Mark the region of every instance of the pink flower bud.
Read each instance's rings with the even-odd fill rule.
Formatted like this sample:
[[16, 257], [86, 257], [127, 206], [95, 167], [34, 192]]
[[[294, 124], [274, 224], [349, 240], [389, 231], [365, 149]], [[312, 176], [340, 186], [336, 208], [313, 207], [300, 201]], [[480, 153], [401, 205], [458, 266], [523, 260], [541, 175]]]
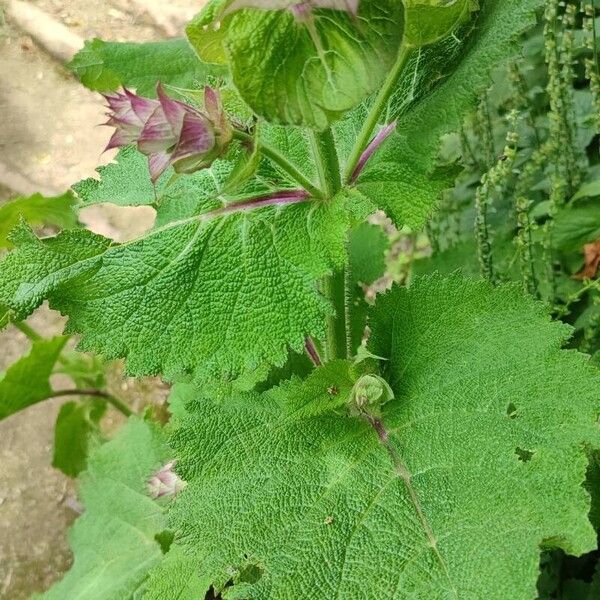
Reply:
[[177, 461], [170, 461], [158, 471], [148, 480], [147, 487], [149, 494], [154, 500], [165, 496], [173, 496], [185, 488], [186, 484], [182, 479], [177, 476], [173, 470]]
[[218, 92], [209, 87], [205, 89], [205, 113], [185, 103], [169, 98], [160, 82], [157, 87], [158, 100], [140, 97], [126, 89], [121, 93], [105, 95], [110, 110], [109, 119], [105, 124], [116, 129], [106, 149], [137, 143], [139, 151], [148, 156], [151, 178], [154, 183], [170, 165], [179, 173], [189, 173], [210, 166], [214, 160], [224, 153], [232, 137], [232, 130], [222, 106]]

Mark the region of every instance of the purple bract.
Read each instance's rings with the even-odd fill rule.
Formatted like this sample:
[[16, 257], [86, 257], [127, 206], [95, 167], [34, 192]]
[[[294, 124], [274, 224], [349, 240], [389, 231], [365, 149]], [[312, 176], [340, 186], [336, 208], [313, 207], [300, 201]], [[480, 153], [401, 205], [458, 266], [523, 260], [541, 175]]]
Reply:
[[206, 86], [205, 91], [205, 113], [195, 107], [169, 97], [160, 83], [156, 86], [158, 99], [150, 99], [139, 96], [127, 89], [117, 93], [104, 95], [110, 109], [109, 118], [105, 125], [114, 127], [115, 131], [108, 144], [107, 149], [124, 146], [136, 143], [139, 151], [148, 156], [151, 178], [154, 183], [166, 169], [171, 165], [177, 173], [190, 173], [210, 166], [215, 159], [223, 154], [231, 140], [232, 130], [221, 103], [218, 91]]

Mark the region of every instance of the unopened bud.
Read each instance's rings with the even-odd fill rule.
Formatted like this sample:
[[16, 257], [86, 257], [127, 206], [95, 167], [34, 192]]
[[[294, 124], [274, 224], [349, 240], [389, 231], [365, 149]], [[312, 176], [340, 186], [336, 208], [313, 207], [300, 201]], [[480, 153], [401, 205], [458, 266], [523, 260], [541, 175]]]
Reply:
[[367, 374], [358, 379], [351, 391], [349, 399], [349, 404], [352, 411], [358, 414], [368, 413], [372, 415], [378, 416], [383, 405], [394, 398], [394, 393], [390, 386], [382, 377], [372, 374]]
[[147, 487], [150, 497], [156, 499], [167, 496], [173, 496], [185, 488], [186, 484], [173, 470], [177, 461], [170, 461], [154, 474], [147, 482]]

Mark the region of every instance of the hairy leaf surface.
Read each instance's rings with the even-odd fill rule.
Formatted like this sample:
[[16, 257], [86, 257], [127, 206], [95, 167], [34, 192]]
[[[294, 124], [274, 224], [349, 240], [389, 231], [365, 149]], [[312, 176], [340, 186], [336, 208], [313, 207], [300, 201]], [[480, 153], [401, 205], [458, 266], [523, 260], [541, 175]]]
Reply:
[[148, 96], [155, 96], [157, 82], [184, 88], [196, 88], [205, 82], [209, 73], [207, 66], [201, 63], [185, 39], [175, 39], [157, 42], [137, 43], [107, 42], [97, 39], [85, 42], [85, 47], [74, 57], [69, 66], [85, 86], [91, 90], [104, 92], [116, 90], [122, 86], [135, 88], [139, 95]]
[[[204, 401], [188, 407], [192, 417], [174, 436], [173, 443], [180, 458], [180, 472], [189, 485], [172, 510], [171, 519], [198, 573], [209, 575], [217, 590], [223, 589], [224, 598], [265, 599], [294, 598], [395, 598], [523, 600], [534, 598], [541, 544], [579, 554], [595, 547], [595, 534], [588, 520], [589, 498], [582, 487], [587, 465], [584, 445], [598, 445], [599, 376], [582, 355], [560, 349], [570, 328], [551, 322], [544, 309], [510, 286], [494, 289], [486, 283], [454, 277], [446, 280], [437, 277], [418, 280], [411, 288], [390, 292], [372, 315], [374, 352], [390, 358], [385, 363], [397, 398], [382, 407], [382, 422], [373, 428], [367, 419], [351, 415], [344, 405], [357, 374], [344, 362], [335, 362], [315, 371], [304, 383], [298, 378], [272, 391], [223, 406]], [[243, 576], [251, 566], [257, 576], [251, 581]], [[234, 587], [222, 587], [231, 579]]]
[[56, 362], [68, 338], [60, 336], [50, 339], [33, 342], [29, 353], [10, 366], [4, 374], [0, 374], [0, 419], [5, 418], [48, 397], [51, 393], [50, 378]]
[[121, 600], [135, 597], [142, 587], [149, 570], [162, 559], [163, 553], [156, 536], [164, 531], [166, 524], [164, 509], [147, 495], [146, 483], [150, 476], [168, 461], [169, 451], [161, 433], [154, 425], [132, 417], [114, 439], [100, 447], [90, 456], [88, 468], [81, 477], [80, 496], [86, 510], [72, 528], [69, 537], [74, 556], [74, 565], [64, 578], [41, 597], [45, 600]]
[[479, 94], [489, 83], [488, 73], [516, 51], [518, 34], [534, 23], [534, 10], [543, 5], [543, 0], [485, 0], [474, 24], [474, 29], [462, 44], [453, 39], [416, 52], [406, 69], [390, 108], [389, 120], [398, 119], [397, 130], [374, 155], [359, 178], [357, 188], [390, 216], [399, 225], [407, 224], [415, 229], [422, 226], [436, 204], [441, 190], [451, 186], [457, 171], [451, 167], [435, 171], [441, 135], [459, 130], [465, 115], [474, 107]]
[[468, 20], [470, 13], [477, 8], [478, 4], [477, 0], [453, 0], [449, 2], [437, 0], [403, 0], [405, 7], [405, 39], [414, 46], [419, 47], [433, 43], [449, 35], [464, 21]]
[[339, 10], [315, 9], [307, 21], [298, 21], [290, 10], [270, 10], [246, 9], [223, 15], [229, 0], [219, 0], [209, 4], [188, 27], [188, 35], [202, 60], [222, 62], [227, 59], [235, 85], [241, 96], [257, 114], [272, 122], [308, 126], [322, 130], [345, 112], [353, 108], [379, 87], [395, 59], [402, 35], [402, 8], [399, 2], [390, 0], [361, 0], [357, 16]]
[[246, 367], [255, 367], [263, 361], [282, 365], [289, 347], [301, 352], [306, 334], [321, 338], [329, 305], [317, 290], [317, 280], [344, 259], [346, 222], [343, 204], [321, 204], [306, 202], [281, 208], [274, 207], [229, 213], [214, 212], [169, 223], [134, 241], [120, 245], [86, 231], [72, 231], [41, 241], [22, 227], [20, 246], [3, 261], [0, 271], [0, 300], [24, 317], [48, 297], [51, 306], [70, 316], [67, 331], [82, 333], [80, 348], [99, 352], [110, 358], [128, 356], [128, 370], [136, 375], [163, 373], [169, 378], [178, 373], [197, 370], [237, 374]]
[[132, 146], [120, 149], [114, 160], [105, 166], [101, 166], [96, 169], [98, 177], [85, 179], [73, 185], [73, 190], [82, 202], [86, 204], [110, 203], [122, 206], [133, 206], [150, 205], [155, 203], [169, 180], [173, 175], [173, 171], [169, 170], [160, 177], [154, 186], [151, 181], [148, 164], [148, 158]]

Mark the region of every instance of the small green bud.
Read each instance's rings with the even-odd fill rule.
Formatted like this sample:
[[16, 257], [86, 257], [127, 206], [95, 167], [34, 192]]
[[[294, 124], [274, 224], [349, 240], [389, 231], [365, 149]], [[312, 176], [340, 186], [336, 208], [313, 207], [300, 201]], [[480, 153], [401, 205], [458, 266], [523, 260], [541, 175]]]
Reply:
[[405, 44], [416, 48], [432, 44], [452, 34], [456, 27], [469, 18], [471, 13], [479, 8], [477, 0], [404, 0], [405, 12]]
[[352, 411], [359, 414], [364, 413], [368, 413], [374, 415], [378, 415], [382, 406], [394, 398], [394, 394], [390, 386], [382, 377], [372, 374], [368, 374], [360, 377], [352, 389], [349, 398], [349, 403]]

